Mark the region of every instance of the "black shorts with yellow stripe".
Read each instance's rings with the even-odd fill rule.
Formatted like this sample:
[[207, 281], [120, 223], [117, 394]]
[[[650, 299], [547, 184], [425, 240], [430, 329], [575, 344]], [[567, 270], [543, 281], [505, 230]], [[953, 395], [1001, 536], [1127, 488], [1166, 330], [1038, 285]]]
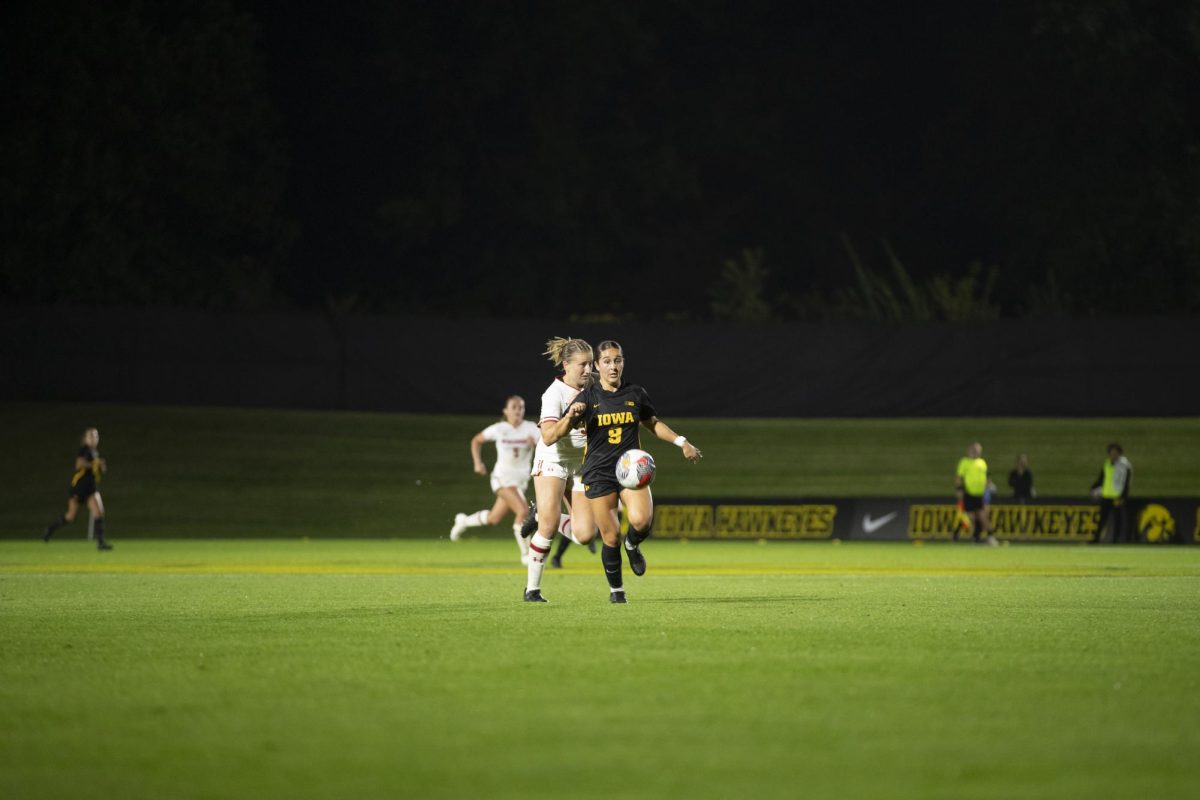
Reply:
[[585, 494], [587, 498], [596, 498], [620, 492], [624, 488], [617, 481], [615, 477], [611, 478], [602, 477], [589, 481], [586, 475], [584, 476]]
[[70, 496], [78, 498], [81, 502], [86, 502], [91, 496], [97, 492], [97, 485], [93, 474], [88, 470], [83, 475], [72, 481], [68, 494]]

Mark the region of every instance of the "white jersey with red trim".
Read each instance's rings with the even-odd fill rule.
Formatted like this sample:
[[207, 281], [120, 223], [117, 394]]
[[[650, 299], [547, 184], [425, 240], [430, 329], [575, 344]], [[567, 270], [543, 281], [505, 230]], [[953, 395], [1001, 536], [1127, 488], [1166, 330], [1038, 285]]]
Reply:
[[485, 441], [496, 442], [497, 458], [492, 474], [499, 474], [509, 472], [523, 472], [528, 475], [535, 442], [540, 442], [541, 438], [538, 426], [531, 421], [525, 420], [515, 427], [505, 420], [494, 423], [481, 432]]
[[[586, 443], [586, 433], [580, 429], [572, 429], [568, 435], [552, 445], [547, 445], [539, 435], [535, 456], [535, 460], [552, 463], [581, 461]], [[538, 423], [539, 427], [546, 422], [556, 422], [561, 419], [580, 390], [571, 387], [558, 377], [542, 395], [542, 404]]]

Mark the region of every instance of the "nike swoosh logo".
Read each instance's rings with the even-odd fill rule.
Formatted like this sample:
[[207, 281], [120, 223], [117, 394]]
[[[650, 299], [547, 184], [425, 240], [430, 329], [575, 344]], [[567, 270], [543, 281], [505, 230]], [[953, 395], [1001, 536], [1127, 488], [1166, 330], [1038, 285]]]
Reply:
[[862, 528], [865, 533], [873, 533], [894, 519], [898, 514], [898, 512], [891, 512], [873, 520], [870, 514], [865, 515], [862, 521]]

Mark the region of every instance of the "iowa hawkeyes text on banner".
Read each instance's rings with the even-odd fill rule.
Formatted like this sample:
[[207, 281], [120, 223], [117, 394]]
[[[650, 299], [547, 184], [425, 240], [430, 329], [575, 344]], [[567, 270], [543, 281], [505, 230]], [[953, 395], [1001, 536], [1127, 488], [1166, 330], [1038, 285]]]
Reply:
[[[996, 536], [1000, 539], [1062, 541], [1088, 541], [1095, 535], [1099, 519], [1099, 509], [1093, 506], [1077, 505], [993, 505], [990, 509], [990, 518]], [[960, 514], [954, 505], [913, 504], [909, 510], [909, 539], [948, 539], [953, 538]]]
[[690, 537], [728, 539], [827, 539], [833, 536], [838, 507], [832, 504], [710, 505], [672, 505], [661, 505], [655, 509], [654, 535], [663, 538], [685, 538]]

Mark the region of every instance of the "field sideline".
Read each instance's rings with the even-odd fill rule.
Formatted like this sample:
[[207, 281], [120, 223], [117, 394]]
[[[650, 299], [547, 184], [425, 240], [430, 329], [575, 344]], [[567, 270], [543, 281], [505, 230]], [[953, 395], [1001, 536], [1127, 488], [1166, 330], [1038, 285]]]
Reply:
[[1133, 547], [650, 542], [648, 576], [628, 579], [631, 604], [611, 607], [596, 557], [572, 547], [565, 569], [546, 576], [547, 607], [518, 602], [523, 579], [511, 541], [296, 540], [132, 541], [101, 555], [81, 541], [0, 543], [0, 796], [25, 798], [114, 797], [729, 798], [814, 798], [1185, 797], [1200, 793], [1200, 695], [1193, 684], [1200, 661], [1200, 549]]
[[[101, 487], [108, 508], [110, 537], [116, 542], [132, 537], [240, 538], [285, 537], [445, 537], [456, 512], [470, 512], [491, 504], [488, 482], [471, 472], [468, 439], [497, 418], [106, 405], [0, 405], [0, 427], [6, 431], [8, 449], [0, 464], [0, 539], [29, 539], [62, 511], [80, 432], [93, 424], [102, 430], [101, 450], [111, 467]], [[655, 496], [702, 497], [950, 496], [954, 469], [968, 441], [981, 440], [1001, 490], [1016, 452], [1028, 452], [1041, 496], [1085, 496], [1111, 439], [1122, 440], [1134, 465], [1133, 493], [1142, 496], [1195, 496], [1200, 490], [1200, 418], [1173, 419], [971, 419], [823, 420], [669, 419], [704, 449], [705, 460], [696, 467], [685, 463], [674, 446], [642, 437], [659, 462]], [[496, 528], [483, 535], [504, 538], [507, 528]], [[60, 535], [80, 537], [79, 524]], [[488, 446], [484, 458], [490, 465], [495, 452]]]

